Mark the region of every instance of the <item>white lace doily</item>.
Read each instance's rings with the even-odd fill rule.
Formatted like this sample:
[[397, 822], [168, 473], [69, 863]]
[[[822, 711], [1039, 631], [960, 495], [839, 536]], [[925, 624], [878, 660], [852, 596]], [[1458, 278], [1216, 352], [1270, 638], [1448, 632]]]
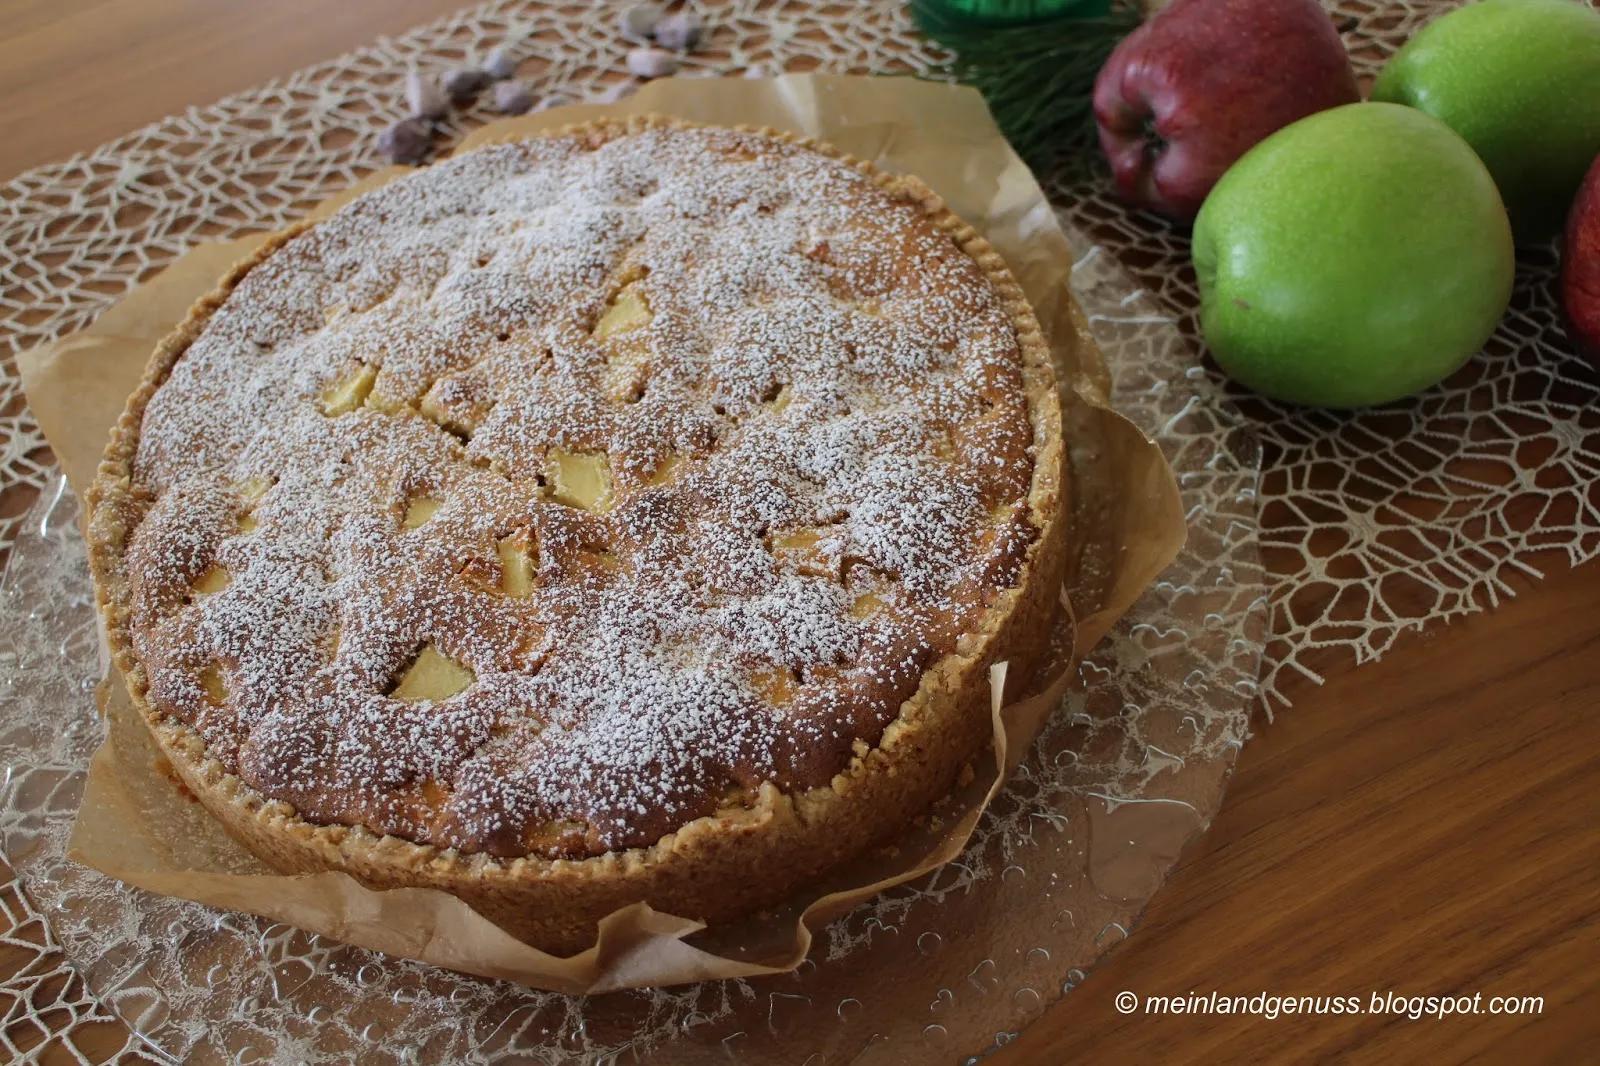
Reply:
[[[1483, 608], [1508, 591], [1503, 576], [1539, 549], [1560, 548], [1575, 564], [1599, 553], [1600, 378], [1568, 354], [1555, 320], [1552, 253], [1526, 256], [1510, 315], [1484, 354], [1447, 385], [1410, 404], [1350, 416], [1287, 410], [1251, 400], [1244, 428], [1217, 423], [1219, 381], [1199, 364], [1166, 379], [1131, 361], [1119, 361], [1123, 404], [1169, 444], [1229, 456], [1220, 477], [1234, 477], [1252, 432], [1265, 448], [1263, 549], [1277, 581], [1263, 690], [1271, 700], [1288, 671], [1314, 677], [1327, 665], [1375, 658], [1406, 630]], [[398, 82], [409, 65], [438, 70], [512, 39], [530, 56], [524, 71], [541, 94], [582, 99], [624, 82], [613, 9], [585, 3], [496, 2], [481, 6], [133, 133], [67, 162], [34, 169], [5, 184], [0, 249], [0, 320], [7, 349], [20, 350], [83, 326], [133, 284], [197, 241], [283, 225], [310, 204], [374, 169], [376, 132], [400, 114]], [[913, 35], [898, 0], [844, 6], [804, 0], [727, 0], [700, 4], [715, 30], [690, 72], [825, 70], [901, 73], [926, 69], [939, 58]], [[49, 948], [50, 927], [12, 883], [0, 889], [4, 944], [38, 957], [3, 987], [10, 997], [0, 1046], [17, 1058], [30, 1025], [64, 1043], [110, 1014]], [[1195, 295], [1185, 239], [1155, 219], [1124, 210], [1092, 185], [1052, 190], [1068, 221], [1113, 256], [1158, 298], [1150, 317], [1171, 314], [1192, 339]], [[8, 360], [0, 382], [0, 484], [6, 492], [0, 552], [17, 536], [28, 499], [50, 481], [49, 457], [22, 402]], [[1347, 36], [1361, 73], [1370, 75], [1416, 27], [1451, 3], [1337, 0], [1330, 6], [1356, 23]], [[1206, 456], [1177, 455], [1187, 492], [1216, 492]], [[0, 648], [0, 696], [16, 676], [14, 653]], [[48, 806], [59, 798], [35, 775], [25, 800]], [[465, 127], [487, 116], [469, 111], [455, 120]]]
[[[1293, 672], [1318, 680], [1325, 665], [1368, 661], [1384, 653], [1402, 632], [1490, 606], [1509, 591], [1503, 576], [1540, 549], [1564, 549], [1573, 565], [1600, 554], [1600, 505], [1591, 488], [1600, 465], [1600, 376], [1572, 355], [1558, 324], [1552, 250], [1524, 253], [1511, 311], [1484, 354], [1447, 384], [1410, 403], [1352, 415], [1288, 409], [1252, 400], [1245, 407], [1265, 448], [1266, 554], [1278, 582], [1264, 693], [1281, 701], [1280, 679]], [[506, 41], [524, 41], [525, 71], [543, 98], [585, 99], [626, 83], [614, 9], [603, 4], [492, 2], [140, 130], [66, 162], [37, 168], [6, 183], [0, 263], [0, 325], [12, 353], [81, 327], [131, 286], [196, 242], [284, 225], [309, 205], [375, 169], [377, 133], [402, 112], [398, 84], [408, 66], [440, 71]], [[688, 74], [817, 69], [881, 73], [928, 71], [940, 54], [917, 38], [898, 0], [842, 6], [813, 0], [724, 0], [700, 4], [713, 28], [707, 49], [691, 58]], [[1071, 224], [1111, 250], [1194, 337], [1196, 293], [1185, 237], [1158, 219], [1122, 208], [1098, 185], [1053, 188]], [[1412, 32], [1455, 0], [1333, 0], [1360, 73], [1369, 77]], [[0, 385], [0, 486], [42, 487], [50, 464], [8, 365]], [[0, 522], [0, 551], [12, 540], [25, 499], [11, 498]], [[457, 114], [455, 130], [489, 117], [480, 110]]]

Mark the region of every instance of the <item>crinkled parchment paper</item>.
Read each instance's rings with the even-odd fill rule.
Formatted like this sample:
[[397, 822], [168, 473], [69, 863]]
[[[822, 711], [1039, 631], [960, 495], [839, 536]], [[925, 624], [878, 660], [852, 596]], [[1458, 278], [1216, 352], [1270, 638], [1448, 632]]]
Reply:
[[[99, 690], [109, 736], [93, 760], [71, 845], [71, 858], [143, 889], [270, 917], [346, 942], [459, 970], [562, 992], [581, 993], [781, 972], [796, 967], [810, 948], [813, 930], [867, 897], [926, 873], [960, 853], [979, 817], [1053, 710], [1075, 673], [1073, 666], [1173, 558], [1185, 533], [1174, 477], [1158, 449], [1130, 423], [1106, 408], [1106, 371], [1069, 291], [1070, 249], [1041, 190], [999, 133], [978, 94], [965, 88], [906, 79], [791, 74], [771, 80], [657, 80], [619, 104], [574, 106], [492, 124], [467, 137], [460, 148], [594, 118], [656, 112], [701, 122], [769, 126], [815, 137], [891, 171], [915, 174], [932, 186], [1003, 255], [1034, 305], [1057, 359], [1065, 402], [1075, 551], [1062, 599], [1072, 606], [1057, 621], [1059, 656], [1031, 685], [1034, 696], [1000, 707], [1004, 665], [993, 672], [995, 747], [967, 783], [894, 845], [833, 872], [786, 907], [716, 930], [636, 903], [602, 920], [596, 945], [571, 958], [555, 958], [513, 938], [453, 897], [430, 889], [369, 890], [341, 872], [282, 877], [239, 846], [173, 781], [118, 677], [107, 678]], [[264, 236], [196, 248], [125, 298], [88, 329], [23, 355], [19, 362], [30, 403], [73, 487], [81, 493], [91, 480], [108, 432], [156, 344], [228, 268], [264, 240]], [[406, 171], [393, 167], [322, 205], [319, 215]]]

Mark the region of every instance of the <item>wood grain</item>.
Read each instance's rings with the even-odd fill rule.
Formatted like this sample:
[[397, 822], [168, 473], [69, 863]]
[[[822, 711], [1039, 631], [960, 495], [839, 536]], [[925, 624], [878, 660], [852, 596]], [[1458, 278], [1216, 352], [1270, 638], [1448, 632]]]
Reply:
[[[1132, 938], [996, 1061], [1008, 1065], [1069, 1061], [1231, 1062], [1256, 1058], [1377, 1062], [1521, 1061], [1590, 1062], [1600, 1030], [1600, 837], [1595, 830], [1600, 809], [1600, 569], [1571, 570], [1547, 560], [1545, 583], [1521, 582], [1518, 596], [1495, 611], [1405, 641], [1385, 660], [1291, 691], [1295, 706], [1270, 723], [1258, 721], [1217, 821], [1156, 900]], [[1543, 1014], [1533, 1017], [1477, 1016], [1436, 1021], [1391, 1017], [1122, 1016], [1112, 1001], [1124, 988], [1143, 996], [1200, 993], [1369, 996], [1373, 992], [1544, 996]]]
[[201, 105], [445, 14], [463, 5], [435, 0], [3, 0], [0, 11], [0, 181], [40, 164], [68, 157], [192, 105]]
[[[1383, 662], [1356, 669], [1336, 659], [1317, 664], [1332, 680], [1289, 688], [1295, 707], [1257, 725], [1215, 826], [1192, 849], [1133, 937], [993, 1061], [1006, 1066], [1082, 1061], [1175, 1062], [1273, 1060], [1592, 1062], [1600, 1039], [1600, 735], [1600, 567], [1573, 570], [1545, 558], [1546, 582], [1520, 581], [1517, 596], [1497, 611], [1406, 640]], [[453, 8], [436, 0], [221, 0], [10, 0], [0, 50], [0, 177], [85, 149], [154, 119], [333, 55]], [[1544, 996], [1543, 1014], [1412, 1021], [1403, 1017], [1124, 1016], [1112, 1001], [1124, 989], [1142, 996], [1191, 993], [1369, 996], [1373, 992]], [[122, 1045], [123, 1035], [112, 1026], [81, 1036], [85, 1054]], [[0, 954], [0, 973], [22, 960]]]

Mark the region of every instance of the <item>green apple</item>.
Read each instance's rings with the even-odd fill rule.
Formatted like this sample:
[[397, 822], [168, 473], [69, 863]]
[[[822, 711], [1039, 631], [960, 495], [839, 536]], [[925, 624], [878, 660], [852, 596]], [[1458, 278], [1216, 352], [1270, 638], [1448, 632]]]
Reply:
[[1579, 0], [1485, 0], [1446, 14], [1423, 28], [1386, 64], [1372, 90], [1373, 100], [1404, 104], [1426, 111], [1462, 135], [1485, 162], [1499, 187], [1519, 239], [1538, 242], [1556, 233], [1591, 161], [1600, 153], [1600, 13]]
[[1222, 368], [1242, 383], [1270, 397], [1307, 405], [1347, 408], [1390, 402], [1429, 387], [1459, 368], [1487, 340], [1509, 301], [1514, 266], [1510, 225], [1495, 186], [1482, 162], [1456, 133], [1421, 111], [1391, 104], [1358, 102], [1307, 116], [1264, 139], [1228, 170], [1205, 201], [1194, 225], [1192, 253], [1202, 300], [1201, 323], [1208, 345]]

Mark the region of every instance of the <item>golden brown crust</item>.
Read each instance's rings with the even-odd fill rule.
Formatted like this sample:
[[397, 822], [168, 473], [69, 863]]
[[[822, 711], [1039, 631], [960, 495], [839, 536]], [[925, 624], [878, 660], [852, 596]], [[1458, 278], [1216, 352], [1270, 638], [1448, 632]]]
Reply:
[[[113, 657], [158, 743], [186, 784], [237, 839], [285, 873], [341, 869], [374, 888], [424, 886], [451, 892], [527, 943], [564, 955], [591, 944], [596, 920], [620, 906], [643, 899], [662, 910], [715, 923], [784, 899], [798, 885], [890, 836], [948, 791], [960, 770], [980, 752], [990, 735], [988, 667], [1003, 659], [1026, 668], [1041, 655], [1058, 595], [1065, 555], [1065, 467], [1060, 408], [1051, 357], [1031, 308], [998, 254], [919, 181], [887, 174], [812, 140], [764, 129], [757, 132], [828, 155], [858, 169], [892, 197], [916, 206], [984, 271], [1016, 329], [1036, 444], [1029, 508], [1038, 531], [1015, 587], [1000, 594], [956, 651], [937, 661], [874, 748], [855, 758], [829, 785], [791, 796], [765, 784], [753, 805], [698, 818], [653, 844], [580, 860], [471, 856], [354, 827], [312, 824], [285, 803], [265, 799], [210, 756], [196, 731], [151, 709], [145, 667], [134, 650], [129, 629], [130, 589], [123, 555], [140, 505], [132, 473], [145, 408], [180, 357], [241, 278], [306, 227], [285, 231], [235, 268], [156, 350], [144, 379], [116, 427], [88, 499], [90, 555]], [[547, 136], [686, 125], [675, 120], [650, 117], [564, 128]]]

